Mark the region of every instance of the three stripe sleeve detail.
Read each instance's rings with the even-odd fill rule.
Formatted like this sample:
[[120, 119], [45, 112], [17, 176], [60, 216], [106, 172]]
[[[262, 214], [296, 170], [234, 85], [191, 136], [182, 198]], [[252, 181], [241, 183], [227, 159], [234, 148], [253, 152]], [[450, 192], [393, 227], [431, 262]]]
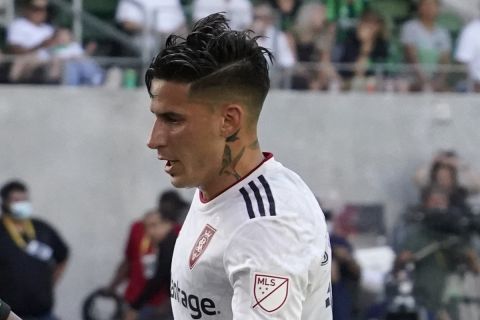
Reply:
[[[255, 183], [255, 181], [249, 181], [248, 186], [254, 194], [254, 199], [257, 203], [258, 211], [261, 217], [266, 215], [265, 206], [262, 197], [261, 193], [260, 193], [263, 188], [267, 197], [269, 209], [268, 213], [272, 216], [276, 216], [276, 212], [275, 203], [271, 189], [267, 181], [263, 175], [259, 175], [258, 179], [260, 183], [260, 189]], [[251, 198], [245, 186], [245, 187], [240, 188], [240, 192], [244, 198], [248, 214], [250, 219], [252, 219], [256, 217]]]

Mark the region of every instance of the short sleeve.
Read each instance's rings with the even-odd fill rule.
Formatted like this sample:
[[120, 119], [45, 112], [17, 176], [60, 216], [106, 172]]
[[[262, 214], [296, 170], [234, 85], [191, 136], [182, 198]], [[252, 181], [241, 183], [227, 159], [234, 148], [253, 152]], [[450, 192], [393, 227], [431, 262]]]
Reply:
[[66, 243], [60, 235], [56, 230], [49, 226], [47, 226], [50, 232], [50, 241], [49, 245], [52, 247], [53, 251], [53, 257], [56, 263], [59, 264], [63, 263], [68, 259], [69, 253], [69, 249]]
[[282, 319], [289, 320], [302, 319], [302, 304], [308, 294], [308, 284], [311, 250], [307, 236], [299, 232], [291, 223], [295, 224], [295, 219], [288, 220], [282, 217], [265, 217], [248, 221], [235, 232], [226, 248], [224, 256], [224, 266], [233, 290], [232, 311], [234, 320], [249, 319]]

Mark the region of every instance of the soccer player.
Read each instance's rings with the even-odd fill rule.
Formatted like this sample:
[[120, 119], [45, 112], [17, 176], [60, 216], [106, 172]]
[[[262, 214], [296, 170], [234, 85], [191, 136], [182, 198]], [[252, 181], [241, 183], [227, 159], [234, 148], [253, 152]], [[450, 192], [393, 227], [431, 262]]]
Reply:
[[257, 136], [257, 124], [263, 103], [269, 89], [268, 63], [269, 51], [259, 46], [249, 32], [231, 31], [223, 14], [213, 14], [197, 22], [186, 38], [173, 35], [167, 39], [166, 46], [153, 60], [146, 74], [146, 82], [151, 99], [151, 110], [155, 119], [148, 147], [157, 150], [159, 160], [165, 161], [165, 170], [175, 187], [197, 187], [194, 199], [175, 246], [171, 274], [171, 300], [175, 320], [200, 319], [244, 320], [249, 319], [332, 320], [330, 279], [331, 265], [331, 250], [324, 216], [313, 194], [299, 176], [275, 160], [271, 154], [261, 152]]

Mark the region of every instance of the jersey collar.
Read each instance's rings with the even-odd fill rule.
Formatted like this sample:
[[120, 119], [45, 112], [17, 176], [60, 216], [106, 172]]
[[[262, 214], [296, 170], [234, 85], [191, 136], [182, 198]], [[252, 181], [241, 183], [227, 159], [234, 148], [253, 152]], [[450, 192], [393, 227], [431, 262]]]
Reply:
[[273, 154], [268, 152], [263, 152], [264, 158], [264, 159], [259, 165], [254, 168], [243, 177], [239, 180], [229, 186], [216, 195], [211, 199], [207, 201], [207, 200], [203, 198], [203, 195], [201, 191], [198, 192], [200, 202], [203, 204], [209, 204], [220, 196], [225, 193], [229, 190], [238, 185], [262, 167], [265, 163], [271, 159], [274, 159]]

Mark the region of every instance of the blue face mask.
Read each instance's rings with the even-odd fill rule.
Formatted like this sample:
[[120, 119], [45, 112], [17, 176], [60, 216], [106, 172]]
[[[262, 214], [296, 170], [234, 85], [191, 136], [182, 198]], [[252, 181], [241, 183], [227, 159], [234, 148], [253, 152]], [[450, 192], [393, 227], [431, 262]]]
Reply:
[[31, 217], [33, 212], [33, 208], [31, 202], [27, 201], [17, 201], [19, 202], [15, 202], [10, 205], [10, 211], [13, 218], [22, 220], [27, 219]]

